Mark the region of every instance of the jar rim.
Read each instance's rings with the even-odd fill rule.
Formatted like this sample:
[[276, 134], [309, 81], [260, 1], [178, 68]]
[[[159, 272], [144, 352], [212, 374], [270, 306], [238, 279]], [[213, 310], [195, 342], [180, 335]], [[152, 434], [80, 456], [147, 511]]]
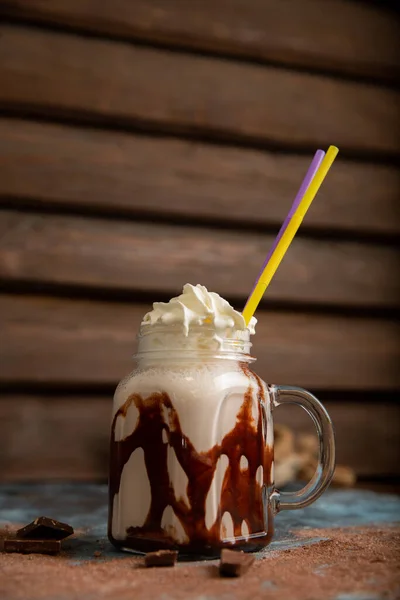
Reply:
[[[225, 358], [242, 361], [251, 362], [257, 360], [249, 354], [252, 346], [250, 339], [250, 332], [246, 330], [236, 330], [227, 328], [222, 335], [218, 335], [215, 328], [206, 324], [191, 326], [187, 333], [182, 323], [177, 324], [143, 324], [137, 337], [138, 350], [133, 357], [137, 359], [149, 358], [156, 360], [168, 354], [168, 360], [172, 359], [181, 360], [197, 358], [201, 359], [208, 358]], [[166, 336], [165, 344], [151, 340], [154, 333], [156, 341], [156, 335]]]
[[[194, 358], [205, 359], [207, 358], [212, 359], [219, 359], [250, 363], [254, 363], [257, 359], [249, 354], [223, 351], [222, 352], [214, 351], [202, 352], [196, 351], [190, 352], [185, 350], [180, 352], [174, 352], [168, 351], [168, 362], [178, 361], [187, 362], [192, 362]], [[132, 359], [137, 360], [143, 359], [150, 360], [160, 360], [165, 357], [166, 351], [164, 350], [150, 350], [148, 351], [139, 351], [132, 355]]]

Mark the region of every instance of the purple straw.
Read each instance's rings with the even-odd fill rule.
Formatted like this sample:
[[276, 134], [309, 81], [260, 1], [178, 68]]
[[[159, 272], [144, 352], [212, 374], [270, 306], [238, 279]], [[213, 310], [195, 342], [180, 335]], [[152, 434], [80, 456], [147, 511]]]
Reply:
[[315, 154], [313, 159], [305, 176], [295, 198], [291, 208], [285, 220], [282, 225], [276, 238], [264, 262], [257, 278], [254, 286], [249, 296], [249, 299], [260, 277], [271, 257], [289, 222], [293, 216], [305, 193], [316, 173], [325, 155], [325, 151], [318, 149]]
[[[294, 214], [305, 193], [316, 173], [325, 155], [323, 150], [319, 149], [316, 152], [308, 170], [298, 191], [291, 208], [285, 220], [282, 225], [278, 234], [265, 260], [259, 275], [260, 276], [271, 256], [282, 236], [286, 228], [288, 223]], [[257, 279], [258, 282], [259, 277]]]

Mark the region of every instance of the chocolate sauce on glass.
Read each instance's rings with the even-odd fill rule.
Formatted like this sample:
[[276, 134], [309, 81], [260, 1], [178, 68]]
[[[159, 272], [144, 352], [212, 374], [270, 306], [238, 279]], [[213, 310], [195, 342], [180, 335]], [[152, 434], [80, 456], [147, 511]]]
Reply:
[[[265, 397], [265, 385], [250, 369], [246, 362], [240, 362], [240, 368], [250, 383], [234, 425], [221, 441], [205, 452], [198, 452], [182, 429], [177, 412], [167, 392], [155, 392], [145, 398], [133, 392], [115, 414], [112, 424], [111, 438], [109, 491], [110, 495], [109, 526], [109, 538], [116, 547], [142, 552], [148, 552], [164, 548], [179, 550], [182, 554], [217, 555], [224, 546], [244, 550], [257, 550], [268, 544], [273, 532], [272, 518], [268, 498], [272, 483], [270, 479], [273, 450], [266, 443], [266, 427], [272, 427], [272, 422], [268, 422], [264, 408], [269, 399]], [[114, 539], [112, 532], [113, 497], [119, 492], [123, 469], [134, 451], [142, 447], [151, 493], [151, 502], [145, 522], [141, 527], [129, 526], [124, 540]], [[210, 529], [206, 525], [206, 499], [214, 477], [218, 459], [225, 454], [229, 462], [223, 480], [217, 517]], [[189, 503], [177, 498], [170, 480], [167, 462], [167, 450], [168, 444], [174, 449], [177, 459], [188, 479], [187, 492]], [[184, 543], [176, 543], [161, 526], [163, 512], [170, 505], [182, 526], [188, 541]], [[118, 416], [125, 416], [133, 403], [140, 413], [137, 425], [132, 433], [120, 441], [115, 441], [115, 427]], [[221, 540], [221, 519], [226, 510], [231, 515], [234, 529], [234, 542]], [[252, 387], [256, 388], [259, 407], [257, 423], [251, 413], [255, 395]], [[263, 486], [257, 481], [256, 473], [261, 464], [264, 473]], [[242, 536], [242, 521], [247, 523], [249, 536]], [[246, 469], [239, 466], [243, 455], [247, 460]], [[169, 425], [164, 419], [165, 408], [169, 415]]]

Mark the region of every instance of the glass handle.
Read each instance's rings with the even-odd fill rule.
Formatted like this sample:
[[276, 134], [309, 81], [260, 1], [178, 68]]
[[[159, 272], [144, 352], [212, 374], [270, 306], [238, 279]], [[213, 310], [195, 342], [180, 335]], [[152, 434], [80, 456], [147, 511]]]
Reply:
[[271, 502], [275, 512], [304, 508], [314, 502], [328, 486], [333, 476], [335, 465], [335, 447], [334, 434], [332, 422], [326, 410], [317, 398], [307, 391], [301, 388], [289, 386], [270, 386], [269, 391], [271, 395], [272, 407], [275, 408], [283, 404], [295, 404], [301, 406], [311, 417], [316, 427], [319, 441], [319, 456], [317, 468], [312, 478], [307, 485], [297, 492], [281, 492], [276, 489], [272, 492]]

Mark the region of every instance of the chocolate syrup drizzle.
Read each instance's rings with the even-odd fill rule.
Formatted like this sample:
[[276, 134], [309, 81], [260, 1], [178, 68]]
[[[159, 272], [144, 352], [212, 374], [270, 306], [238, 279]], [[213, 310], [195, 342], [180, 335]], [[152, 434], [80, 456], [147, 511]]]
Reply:
[[[132, 394], [118, 410], [113, 420], [111, 439], [109, 534], [111, 542], [117, 546], [145, 552], [158, 548], [177, 548], [188, 553], [212, 554], [228, 544], [221, 541], [221, 520], [225, 510], [230, 513], [233, 521], [235, 538], [240, 538], [234, 547], [251, 550], [266, 546], [272, 535], [272, 520], [269, 509], [264, 508], [262, 487], [256, 480], [256, 471], [262, 464], [264, 475], [264, 486], [270, 486], [272, 449], [266, 446], [266, 426], [273, 426], [263, 421], [263, 407], [259, 406], [258, 423], [252, 416], [252, 389], [250, 385], [246, 393], [234, 427], [223, 439], [221, 443], [204, 452], [197, 452], [190, 440], [182, 431], [177, 413], [167, 393], [157, 392], [144, 399], [138, 394]], [[142, 448], [151, 491], [151, 505], [143, 527], [128, 527], [126, 539], [122, 541], [113, 539], [111, 528], [114, 495], [119, 491], [123, 468], [136, 448]], [[218, 515], [211, 529], [207, 529], [205, 522], [206, 498], [212, 483], [218, 459], [224, 454], [230, 459], [223, 481]], [[187, 493], [189, 507], [184, 500], [176, 498], [169, 476], [167, 464], [167, 449], [168, 444], [174, 449], [177, 459], [188, 478]], [[160, 526], [164, 510], [169, 504], [173, 509], [190, 541], [186, 544], [176, 544]], [[115, 427], [118, 416], [126, 416], [132, 402], [139, 411], [139, 421], [133, 433], [120, 441], [115, 441]], [[242, 363], [241, 367], [245, 375], [256, 383], [257, 399], [261, 406], [265, 401], [264, 387], [260, 378], [251, 371], [246, 363]], [[246, 521], [250, 535], [248, 540], [243, 539], [241, 528], [242, 521]], [[249, 460], [247, 469], [240, 469], [240, 461], [242, 454]], [[163, 407], [169, 410], [170, 427], [164, 422]], [[168, 443], [163, 442], [163, 430], [166, 434]]]

